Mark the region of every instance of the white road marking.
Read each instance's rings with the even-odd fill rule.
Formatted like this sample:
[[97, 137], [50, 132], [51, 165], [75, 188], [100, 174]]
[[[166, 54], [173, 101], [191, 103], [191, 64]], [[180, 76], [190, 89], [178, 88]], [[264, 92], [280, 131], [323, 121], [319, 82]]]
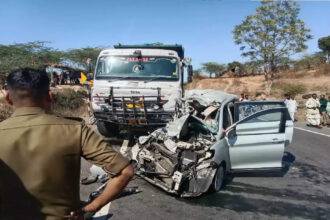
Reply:
[[97, 212], [93, 215], [93, 218], [96, 218], [97, 216], [98, 220], [100, 220], [104, 218], [104, 220], [107, 220], [108, 218], [108, 216], [107, 216], [109, 213], [111, 202], [110, 202], [104, 206]]
[[308, 132], [315, 134], [316, 134], [328, 137], [330, 138], [330, 135], [325, 134], [317, 132], [302, 128], [298, 127], [293, 127], [296, 129]]

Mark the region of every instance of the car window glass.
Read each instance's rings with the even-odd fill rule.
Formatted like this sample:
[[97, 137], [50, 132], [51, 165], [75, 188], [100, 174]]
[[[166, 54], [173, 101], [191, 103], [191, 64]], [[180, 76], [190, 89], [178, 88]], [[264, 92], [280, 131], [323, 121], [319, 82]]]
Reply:
[[238, 119], [235, 121], [239, 121], [249, 116], [261, 111], [275, 108], [282, 107], [283, 107], [283, 104], [281, 103], [253, 103], [245, 102], [247, 103], [241, 102], [243, 103], [240, 103], [238, 111]]
[[232, 120], [232, 116], [230, 111], [228, 105], [226, 105], [223, 111], [223, 128], [224, 130], [228, 128], [233, 123]]
[[219, 114], [220, 116], [219, 111], [219, 109], [218, 109], [209, 115], [208, 116], [208, 117], [204, 119], [205, 123], [207, 124], [209, 128], [212, 132], [212, 133], [216, 133], [218, 132], [219, 124], [219, 117], [220, 119]]
[[230, 107], [229, 105], [229, 111], [232, 117], [232, 124], [234, 121], [234, 114], [235, 116], [234, 111], [234, 104], [231, 103]]
[[242, 122], [242, 124], [244, 123], [248, 123], [265, 122], [276, 122], [276, 121], [280, 122], [282, 117], [282, 112], [271, 112], [273, 113], [269, 113], [257, 116], [258, 117], [254, 117], [246, 121]]

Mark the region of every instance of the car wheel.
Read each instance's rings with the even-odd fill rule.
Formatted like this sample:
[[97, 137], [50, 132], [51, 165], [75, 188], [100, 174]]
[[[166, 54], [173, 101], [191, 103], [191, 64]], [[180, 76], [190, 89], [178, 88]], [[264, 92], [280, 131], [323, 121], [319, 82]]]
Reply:
[[118, 135], [119, 133], [119, 129], [118, 125], [111, 123], [103, 121], [98, 120], [97, 123], [97, 128], [100, 134], [106, 137], [114, 137]]
[[225, 174], [225, 170], [223, 165], [220, 165], [217, 170], [214, 176], [214, 178], [211, 186], [211, 190], [214, 192], [218, 192], [222, 188], [224, 184]]

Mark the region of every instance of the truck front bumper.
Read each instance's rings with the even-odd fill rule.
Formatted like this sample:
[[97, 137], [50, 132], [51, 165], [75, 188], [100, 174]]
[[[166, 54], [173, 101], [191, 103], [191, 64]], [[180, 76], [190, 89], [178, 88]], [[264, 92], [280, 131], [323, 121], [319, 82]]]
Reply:
[[163, 126], [173, 119], [174, 111], [152, 111], [150, 110], [146, 112], [142, 111], [138, 109], [132, 110], [133, 109], [127, 110], [121, 110], [111, 111], [111, 109], [107, 109], [102, 111], [94, 112], [94, 117], [98, 120], [100, 120], [120, 125], [129, 126], [141, 127], [148, 126], [152, 126], [156, 127], [159, 126]]

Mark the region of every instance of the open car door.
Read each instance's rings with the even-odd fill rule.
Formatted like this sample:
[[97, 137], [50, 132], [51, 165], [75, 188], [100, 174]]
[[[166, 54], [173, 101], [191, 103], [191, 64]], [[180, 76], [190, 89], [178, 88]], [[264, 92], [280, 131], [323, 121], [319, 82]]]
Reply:
[[[251, 115], [263, 110], [271, 109], [281, 107], [286, 107], [285, 103], [282, 101], [245, 101], [241, 102], [236, 102], [234, 108], [234, 122], [237, 122]], [[287, 144], [291, 143], [293, 135], [293, 130], [294, 126], [293, 121], [290, 116], [287, 110], [286, 113], [285, 132], [286, 140], [286, 144]]]
[[[286, 107], [280, 105], [281, 104], [270, 107], [266, 107], [261, 104], [259, 105], [254, 105], [251, 104], [249, 108], [237, 108], [240, 103], [236, 103], [238, 104], [235, 109], [235, 119], [237, 122], [227, 129], [226, 139], [229, 146], [229, 154], [232, 171], [258, 171], [263, 170], [278, 169], [282, 168], [282, 159], [284, 152], [285, 143], [287, 138], [285, 133], [287, 117], [288, 116]], [[249, 106], [246, 101], [243, 106], [247, 107]]]

